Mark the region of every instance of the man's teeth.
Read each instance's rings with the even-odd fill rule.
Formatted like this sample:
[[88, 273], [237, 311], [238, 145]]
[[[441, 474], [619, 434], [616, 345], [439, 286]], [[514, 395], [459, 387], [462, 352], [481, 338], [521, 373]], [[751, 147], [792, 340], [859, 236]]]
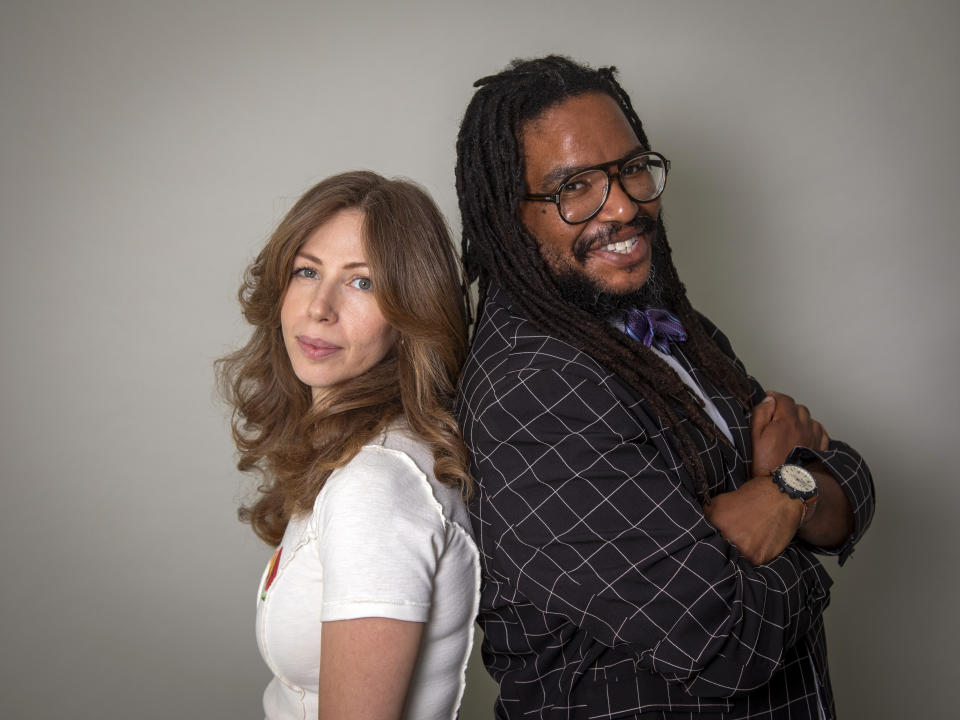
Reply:
[[603, 250], [623, 254], [629, 253], [634, 248], [637, 243], [637, 237], [635, 236], [624, 241], [609, 244], [603, 247]]

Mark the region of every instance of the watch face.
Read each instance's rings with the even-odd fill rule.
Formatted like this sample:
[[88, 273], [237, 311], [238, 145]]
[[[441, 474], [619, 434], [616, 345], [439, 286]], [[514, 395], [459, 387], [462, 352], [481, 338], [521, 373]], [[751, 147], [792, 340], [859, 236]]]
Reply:
[[797, 465], [783, 465], [780, 469], [780, 476], [784, 484], [788, 487], [801, 493], [808, 493], [816, 490], [817, 486], [815, 481], [811, 473], [802, 467]]

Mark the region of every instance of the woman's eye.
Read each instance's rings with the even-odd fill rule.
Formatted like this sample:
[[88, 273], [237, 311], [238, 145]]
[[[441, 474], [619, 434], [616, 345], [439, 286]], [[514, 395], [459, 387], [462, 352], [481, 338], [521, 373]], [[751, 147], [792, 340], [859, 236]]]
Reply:
[[308, 267], [302, 267], [295, 270], [292, 274], [295, 276], [299, 276], [310, 279], [316, 279], [318, 275], [316, 270], [312, 268]]
[[354, 279], [349, 283], [351, 286], [364, 291], [368, 291], [372, 289], [372, 282], [369, 278], [365, 277], [359, 277]]

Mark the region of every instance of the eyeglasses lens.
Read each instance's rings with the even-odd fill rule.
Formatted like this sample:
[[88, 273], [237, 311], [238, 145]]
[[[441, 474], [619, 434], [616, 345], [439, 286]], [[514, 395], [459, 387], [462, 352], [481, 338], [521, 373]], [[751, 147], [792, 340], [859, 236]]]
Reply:
[[[603, 204], [606, 200], [610, 178], [605, 170], [593, 169], [570, 177], [563, 186], [560, 197], [560, 211], [564, 218], [571, 223], [581, 222], [592, 216]], [[624, 165], [619, 174], [619, 180], [624, 191], [636, 202], [646, 202], [655, 198], [662, 192], [666, 177], [666, 169], [660, 157], [642, 156], [631, 160]]]
[[609, 177], [606, 171], [594, 169], [570, 177], [563, 186], [560, 197], [560, 211], [568, 222], [576, 223], [591, 215], [603, 202], [607, 192], [607, 185]]

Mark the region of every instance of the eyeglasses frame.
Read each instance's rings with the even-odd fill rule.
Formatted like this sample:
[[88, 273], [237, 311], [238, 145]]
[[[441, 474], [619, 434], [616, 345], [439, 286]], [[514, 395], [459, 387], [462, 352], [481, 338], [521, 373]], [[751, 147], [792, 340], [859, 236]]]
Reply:
[[[555, 192], [551, 194], [527, 193], [522, 199], [536, 201], [551, 202], [556, 205], [560, 217], [566, 224], [575, 225], [586, 223], [599, 213], [609, 198], [609, 193], [612, 180], [616, 179], [624, 193], [633, 201], [639, 203], [652, 202], [661, 196], [665, 188], [671, 165], [670, 161], [659, 152], [649, 150], [631, 154], [619, 161], [603, 163], [593, 166], [580, 169], [568, 176], [560, 183]], [[565, 218], [560, 207], [560, 196], [565, 185], [578, 175], [595, 170], [605, 171], [608, 177], [606, 188], [603, 198], [596, 210], [583, 220], [577, 221], [570, 221]], [[624, 186], [620, 175], [624, 166], [642, 156], [654, 156], [663, 162], [665, 171], [663, 185], [656, 195], [646, 200], [639, 200], [633, 197]], [[609, 171], [611, 164], [616, 166], [616, 172]]]

